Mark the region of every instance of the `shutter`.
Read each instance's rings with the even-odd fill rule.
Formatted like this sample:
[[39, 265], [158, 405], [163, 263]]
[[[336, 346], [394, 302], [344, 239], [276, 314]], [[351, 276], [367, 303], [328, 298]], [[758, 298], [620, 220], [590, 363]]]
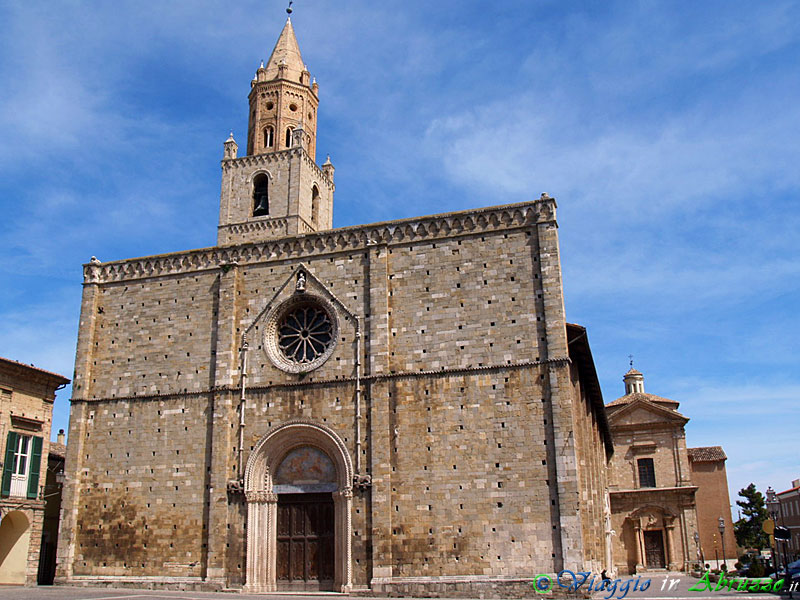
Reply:
[[2, 485], [0, 488], [0, 494], [6, 497], [10, 495], [10, 490], [13, 464], [14, 454], [17, 438], [17, 434], [13, 431], [8, 431], [7, 442], [2, 479]]
[[42, 437], [37, 436], [32, 438], [32, 451], [30, 460], [31, 460], [29, 469], [27, 497], [30, 499], [37, 499], [39, 494], [38, 488], [41, 464], [42, 442]]

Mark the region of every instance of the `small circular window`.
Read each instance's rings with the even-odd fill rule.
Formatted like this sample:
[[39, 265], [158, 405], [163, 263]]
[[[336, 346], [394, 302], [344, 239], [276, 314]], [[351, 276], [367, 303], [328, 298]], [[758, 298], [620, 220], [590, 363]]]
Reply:
[[297, 105], [293, 103], [294, 104], [290, 104], [289, 109], [294, 112], [298, 110], [298, 106]]
[[284, 371], [299, 373], [310, 371], [322, 365], [330, 356], [336, 344], [337, 324], [335, 313], [330, 304], [321, 298], [307, 294], [298, 294], [283, 303], [273, 310], [267, 320], [265, 335], [265, 348], [268, 355], [275, 365]]
[[272, 101], [268, 101], [266, 104], [266, 110], [271, 110], [274, 108], [274, 104]]

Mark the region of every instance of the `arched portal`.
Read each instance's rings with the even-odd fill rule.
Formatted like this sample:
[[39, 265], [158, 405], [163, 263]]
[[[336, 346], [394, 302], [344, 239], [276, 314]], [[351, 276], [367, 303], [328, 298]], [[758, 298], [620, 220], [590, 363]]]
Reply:
[[283, 521], [295, 514], [305, 514], [301, 504], [315, 502], [314, 515], [324, 514], [326, 497], [333, 502], [333, 525], [332, 540], [313, 540], [323, 545], [329, 543], [333, 554], [333, 586], [336, 591], [349, 592], [352, 584], [351, 555], [352, 526], [351, 521], [353, 468], [349, 454], [341, 438], [332, 430], [324, 425], [304, 420], [292, 420], [272, 428], [255, 446], [245, 469], [245, 496], [247, 504], [247, 551], [245, 591], [258, 593], [275, 591], [278, 587], [279, 537], [281, 544], [308, 544], [308, 538], [291, 538], [292, 531], [279, 530], [278, 509], [289, 512], [282, 515]]
[[0, 584], [17, 584], [22, 585], [26, 583], [26, 576], [30, 538], [30, 524], [25, 512], [14, 510], [3, 516], [0, 526]]

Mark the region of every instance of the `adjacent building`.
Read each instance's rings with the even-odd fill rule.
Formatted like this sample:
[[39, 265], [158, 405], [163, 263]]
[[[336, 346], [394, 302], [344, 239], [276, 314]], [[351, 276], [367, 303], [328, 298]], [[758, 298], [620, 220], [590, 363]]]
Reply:
[[[721, 447], [686, 448], [685, 427], [689, 419], [678, 412], [679, 402], [645, 392], [643, 373], [632, 368], [624, 375], [625, 395], [606, 405], [609, 425], [614, 441], [614, 452], [609, 475], [612, 521], [614, 532], [613, 560], [616, 571], [623, 574], [640, 573], [651, 570], [686, 570], [691, 566], [717, 557], [720, 566], [727, 556], [731, 567], [736, 558], [736, 545], [730, 511], [724, 452]], [[724, 545], [720, 529], [719, 517], [723, 518]]]
[[0, 584], [36, 584], [38, 574], [45, 508], [45, 481], [47, 472], [52, 412], [56, 391], [69, 383], [69, 379], [52, 372], [5, 358], [0, 358], [0, 439], [5, 441], [0, 488]]
[[727, 458], [721, 446], [687, 448], [692, 481], [698, 488], [695, 496], [698, 528], [698, 559], [704, 564], [708, 564], [714, 568], [720, 568], [724, 562], [728, 569], [733, 570], [738, 559], [737, 546], [733, 525], [726, 469]]
[[677, 411], [679, 402], [644, 392], [643, 374], [632, 368], [624, 376], [626, 394], [606, 406], [615, 449], [609, 474], [612, 523], [616, 534], [614, 538], [614, 565], [617, 573], [628, 574], [654, 569], [683, 570], [696, 559], [695, 545], [692, 536], [697, 529], [695, 498], [697, 487], [692, 481], [685, 439], [684, 427], [688, 419]]
[[[779, 510], [776, 524], [785, 527], [789, 530], [790, 538], [787, 542], [778, 541], [777, 543], [781, 552], [785, 552], [785, 557], [790, 562], [800, 559], [800, 479], [796, 479], [792, 481], [792, 487], [782, 492], [775, 494], [779, 504]], [[781, 560], [785, 558], [782, 555]]]
[[528, 202], [332, 230], [334, 167], [329, 159], [318, 167], [315, 158], [319, 88], [304, 65], [291, 23], [288, 19], [269, 59], [250, 82], [247, 154], [240, 156], [233, 134], [225, 143], [217, 246], [137, 259], [86, 263], [70, 423], [56, 582], [140, 583], [265, 591], [327, 589], [416, 594], [530, 593], [532, 576], [578, 566], [598, 571], [610, 565], [610, 538], [606, 468], [613, 446], [585, 328], [565, 323], [555, 200], [545, 195]]

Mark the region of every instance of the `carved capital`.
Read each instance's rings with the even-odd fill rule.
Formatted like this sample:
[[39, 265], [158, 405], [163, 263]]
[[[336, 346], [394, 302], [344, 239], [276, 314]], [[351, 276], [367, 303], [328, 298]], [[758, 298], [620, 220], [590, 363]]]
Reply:
[[249, 491], [245, 493], [245, 498], [248, 503], [277, 503], [278, 499], [278, 495], [274, 493], [263, 491]]

